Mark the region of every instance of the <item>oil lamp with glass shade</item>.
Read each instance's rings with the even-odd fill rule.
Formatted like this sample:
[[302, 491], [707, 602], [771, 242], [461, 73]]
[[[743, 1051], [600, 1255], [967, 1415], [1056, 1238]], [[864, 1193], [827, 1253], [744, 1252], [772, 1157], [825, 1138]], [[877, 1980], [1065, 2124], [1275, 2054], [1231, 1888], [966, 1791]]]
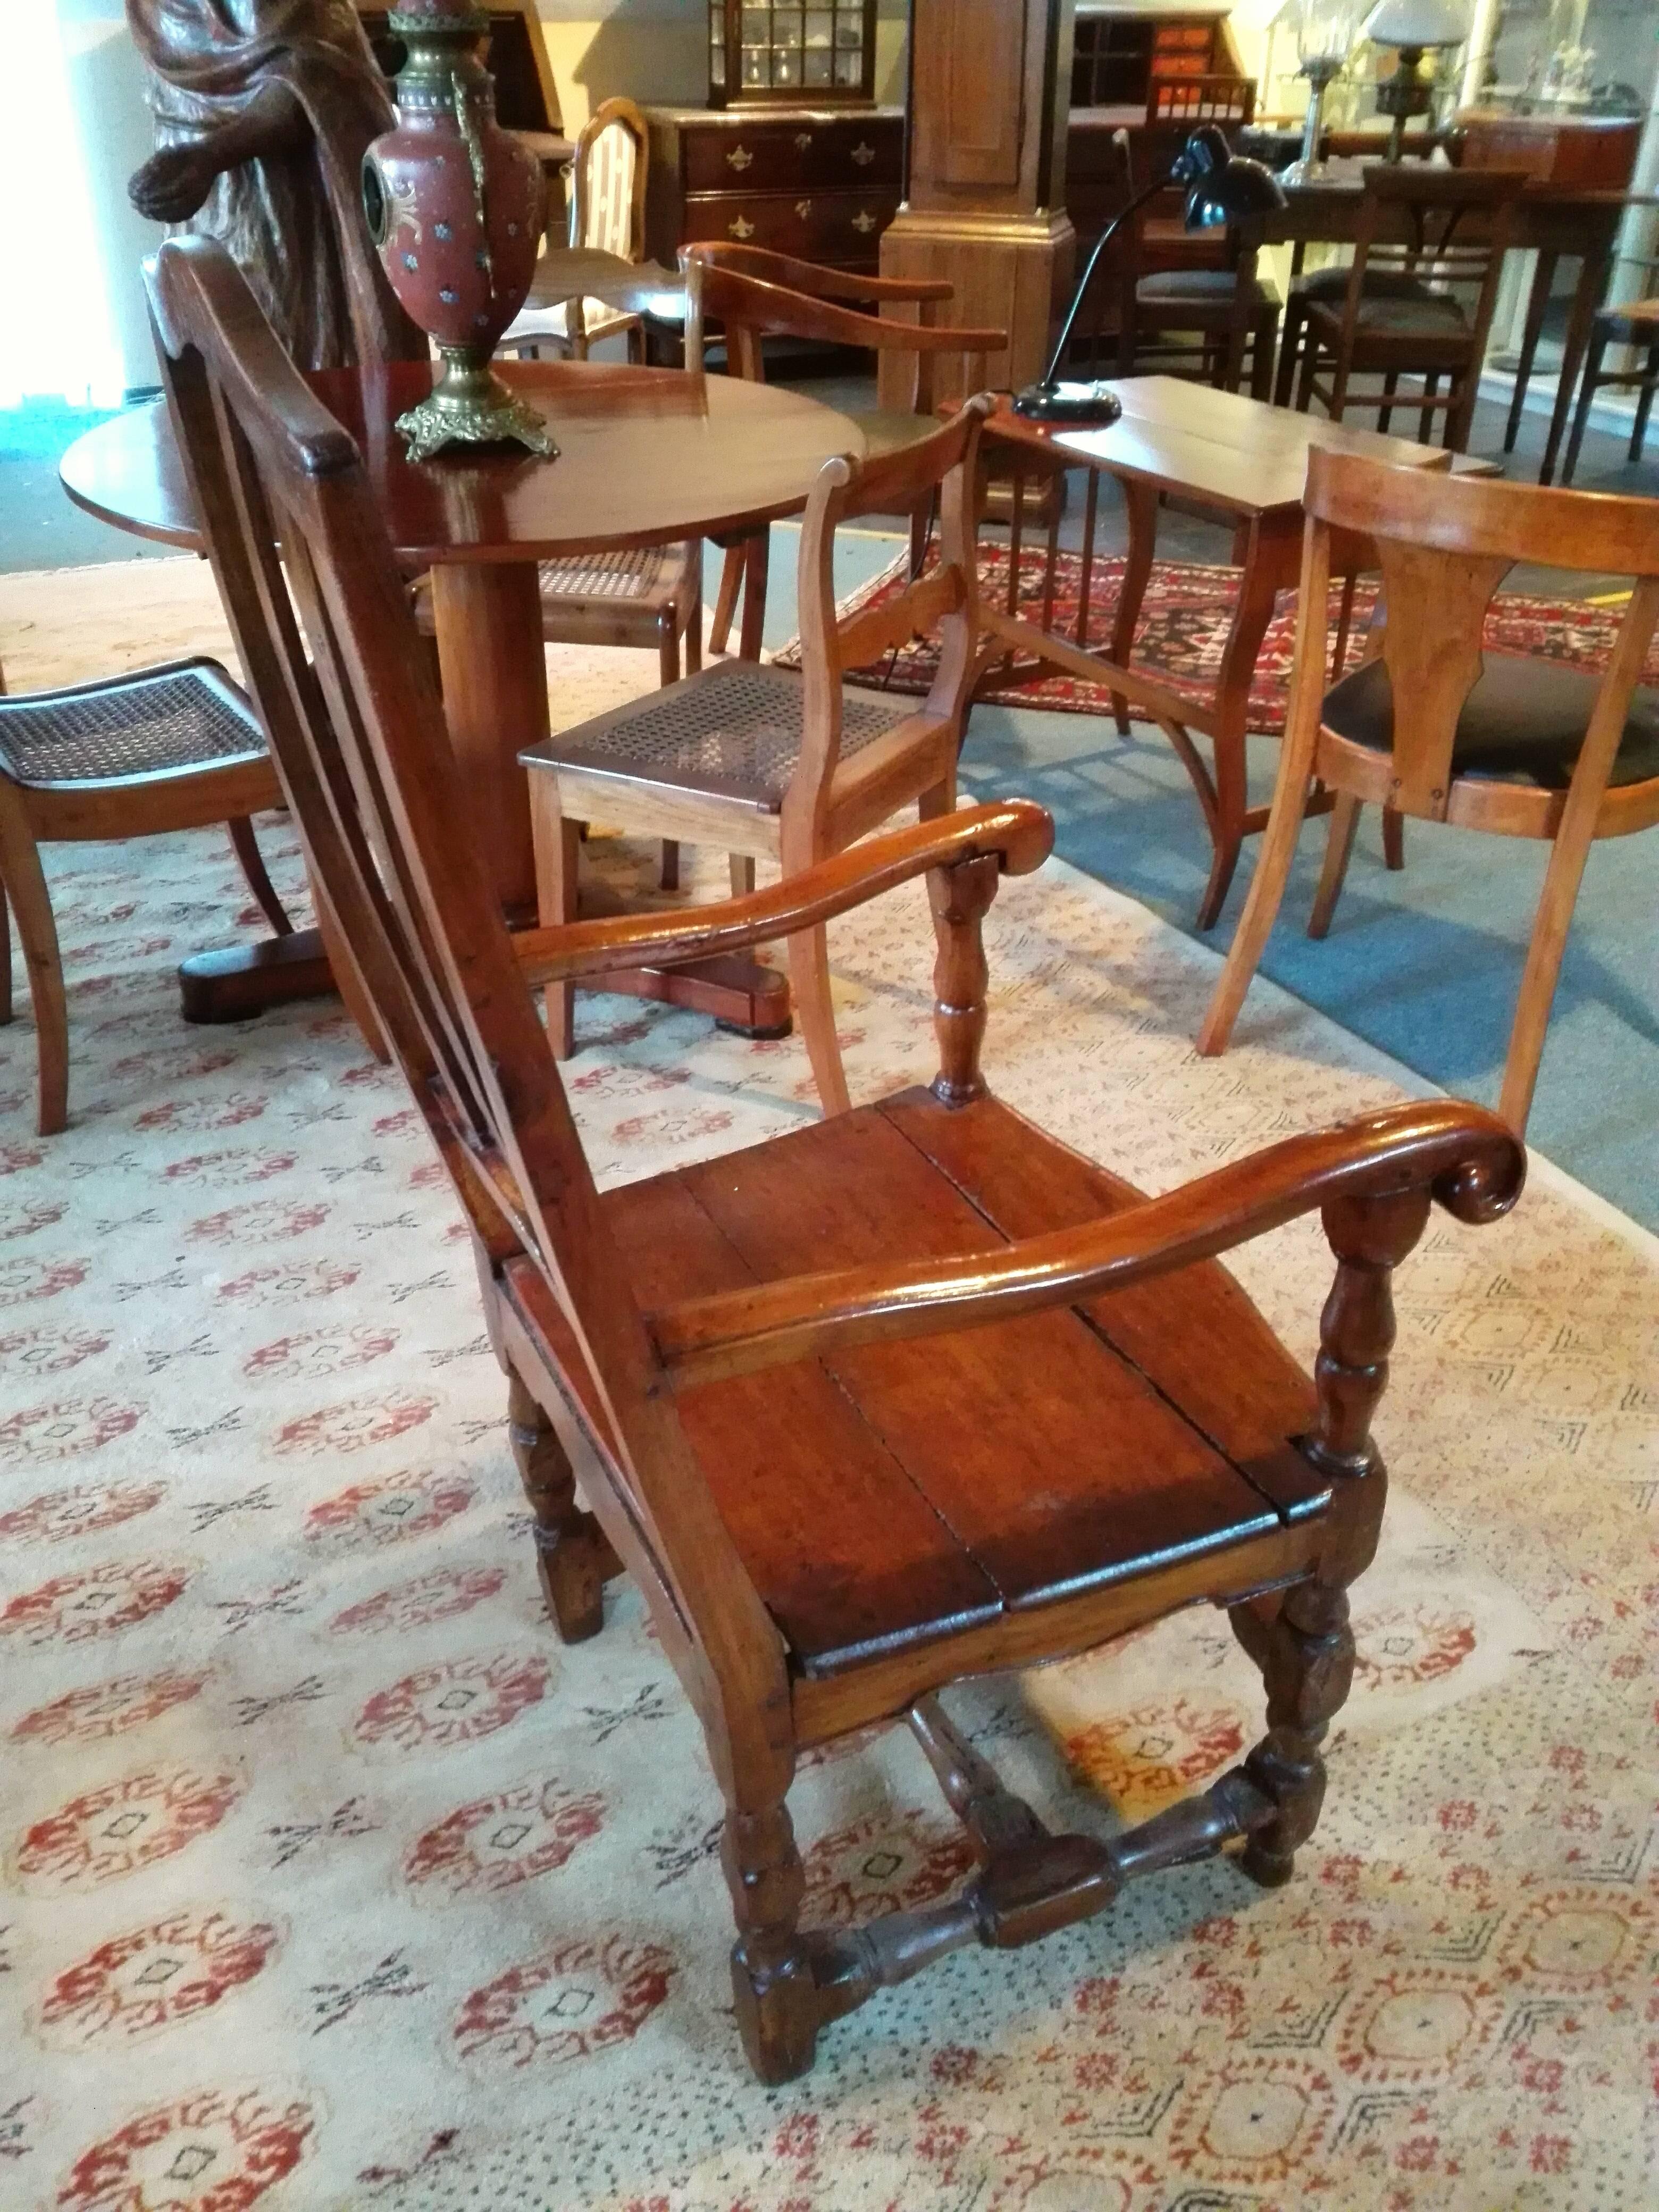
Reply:
[[1319, 155], [1324, 99], [1328, 88], [1345, 66], [1355, 40], [1357, 19], [1364, 0], [1300, 0], [1297, 27], [1298, 74], [1309, 80], [1310, 92], [1300, 157], [1280, 173], [1283, 183], [1291, 186], [1305, 184], [1322, 176], [1326, 168]]
[[1468, 42], [1471, 27], [1471, 0], [1379, 0], [1361, 27], [1361, 35], [1373, 44], [1398, 48], [1398, 64], [1393, 75], [1376, 86], [1376, 111], [1394, 118], [1386, 159], [1396, 162], [1402, 157], [1405, 125], [1409, 116], [1431, 112], [1435, 97], [1432, 76], [1421, 74], [1419, 65], [1427, 49], [1459, 46]]

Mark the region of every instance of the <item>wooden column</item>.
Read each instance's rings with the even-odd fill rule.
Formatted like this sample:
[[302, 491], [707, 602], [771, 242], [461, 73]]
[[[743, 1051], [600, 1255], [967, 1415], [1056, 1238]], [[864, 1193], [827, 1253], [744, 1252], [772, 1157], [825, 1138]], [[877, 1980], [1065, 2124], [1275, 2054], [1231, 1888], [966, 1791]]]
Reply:
[[[1041, 374], [1053, 325], [1073, 280], [1075, 237], [1066, 208], [1066, 148], [1072, 64], [1073, 0], [911, 0], [905, 199], [881, 241], [881, 273], [893, 276], [945, 278], [955, 286], [955, 297], [939, 319], [1009, 331], [1009, 349], [989, 357], [986, 371], [993, 386], [1017, 387]], [[882, 405], [906, 407], [908, 364], [901, 356], [881, 356]], [[961, 395], [968, 368], [965, 359], [939, 356], [936, 396], [942, 400]]]

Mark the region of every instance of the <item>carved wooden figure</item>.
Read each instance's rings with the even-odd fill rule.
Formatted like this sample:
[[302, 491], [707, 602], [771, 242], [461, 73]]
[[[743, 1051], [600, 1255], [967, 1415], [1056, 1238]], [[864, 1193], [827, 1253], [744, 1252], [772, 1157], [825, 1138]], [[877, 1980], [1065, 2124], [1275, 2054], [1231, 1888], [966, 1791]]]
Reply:
[[129, 27], [149, 71], [159, 149], [131, 178], [128, 192], [137, 212], [156, 222], [189, 227], [220, 240], [236, 261], [290, 353], [304, 367], [321, 368], [382, 358], [424, 358], [425, 343], [394, 300], [376, 263], [362, 210], [359, 175], [364, 149], [396, 120], [386, 87], [352, 0], [125, 0]]
[[[1411, 1103], [1273, 1146], [1154, 1199], [1091, 1164], [988, 1095], [977, 1059], [987, 984], [980, 925], [995, 882], [1042, 865], [1053, 824], [1029, 801], [975, 806], [860, 842], [767, 890], [707, 907], [507, 933], [469, 817], [387, 537], [355, 444], [291, 369], [224, 255], [199, 240], [163, 249], [155, 293], [173, 404], [228, 604], [312, 852], [404, 1072], [466, 1209], [557, 1627], [573, 1639], [602, 1626], [602, 1580], [625, 1567], [700, 1720], [725, 1812], [721, 1854], [737, 1933], [731, 1961], [737, 2023], [751, 2066], [768, 2082], [805, 2072], [824, 2026], [963, 1944], [1012, 1948], [1103, 1910], [1129, 1879], [1240, 1843], [1245, 1874], [1282, 1881], [1320, 1809], [1322, 1740], [1353, 1663], [1345, 1591], [1373, 1549], [1383, 1478], [1368, 1430], [1392, 1334], [1388, 1283], [1437, 1200], [1466, 1223], [1490, 1221], [1513, 1204], [1524, 1171], [1521, 1145], [1494, 1115], [1449, 1100]], [[533, 984], [793, 935], [925, 874], [938, 938], [941, 1079], [719, 1158], [599, 1194], [531, 995]], [[1268, 1732], [1205, 1792], [1125, 1832], [1053, 1832], [953, 1728], [939, 1694], [953, 1680], [1079, 1651], [1196, 1601], [1226, 1605], [1267, 1677]], [[850, 1929], [801, 1926], [806, 1883], [787, 1798], [805, 1749], [903, 1716], [971, 1839], [979, 1867], [959, 1896]], [[1320, 1209], [1339, 1263], [1315, 1378], [1298, 1369], [1214, 1255]]]

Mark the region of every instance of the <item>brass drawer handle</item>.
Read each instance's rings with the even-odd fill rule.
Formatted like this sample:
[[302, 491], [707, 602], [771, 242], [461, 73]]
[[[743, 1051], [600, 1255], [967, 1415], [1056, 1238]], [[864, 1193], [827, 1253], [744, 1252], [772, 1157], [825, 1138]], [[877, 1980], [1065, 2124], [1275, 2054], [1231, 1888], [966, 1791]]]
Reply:
[[729, 166], [739, 172], [746, 169], [752, 162], [754, 156], [744, 146], [738, 144], [726, 154], [726, 158]]
[[728, 225], [728, 234], [739, 240], [746, 240], [754, 234], [754, 225], [738, 215]]
[[862, 210], [852, 218], [852, 227], [862, 234], [866, 234], [876, 228], [877, 218], [867, 210]]
[[812, 134], [810, 131], [795, 133], [794, 144], [797, 149], [803, 152], [809, 149], [812, 142]]
[[811, 199], [804, 198], [795, 203], [795, 211], [799, 216], [804, 220], [810, 216], [811, 207]]
[[850, 157], [854, 163], [862, 167], [866, 167], [876, 160], [876, 149], [866, 143], [861, 142], [852, 149]]

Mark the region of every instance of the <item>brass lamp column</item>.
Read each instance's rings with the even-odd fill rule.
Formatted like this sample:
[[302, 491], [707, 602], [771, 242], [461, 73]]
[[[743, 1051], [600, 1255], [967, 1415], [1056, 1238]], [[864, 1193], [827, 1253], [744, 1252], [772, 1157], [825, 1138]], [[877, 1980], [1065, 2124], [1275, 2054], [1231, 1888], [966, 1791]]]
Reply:
[[[965, 325], [1005, 327], [1011, 336], [1006, 352], [988, 357], [987, 374], [995, 386], [1019, 388], [1042, 374], [1052, 325], [1071, 285], [1076, 240], [1066, 207], [1065, 161], [1072, 63], [1073, 0], [911, 0], [905, 198], [881, 241], [880, 271], [889, 276], [944, 278], [955, 286], [950, 319]], [[880, 392], [883, 407], [906, 408], [908, 365], [902, 356], [881, 355]], [[941, 401], [963, 395], [966, 358], [939, 356], [936, 391]]]

